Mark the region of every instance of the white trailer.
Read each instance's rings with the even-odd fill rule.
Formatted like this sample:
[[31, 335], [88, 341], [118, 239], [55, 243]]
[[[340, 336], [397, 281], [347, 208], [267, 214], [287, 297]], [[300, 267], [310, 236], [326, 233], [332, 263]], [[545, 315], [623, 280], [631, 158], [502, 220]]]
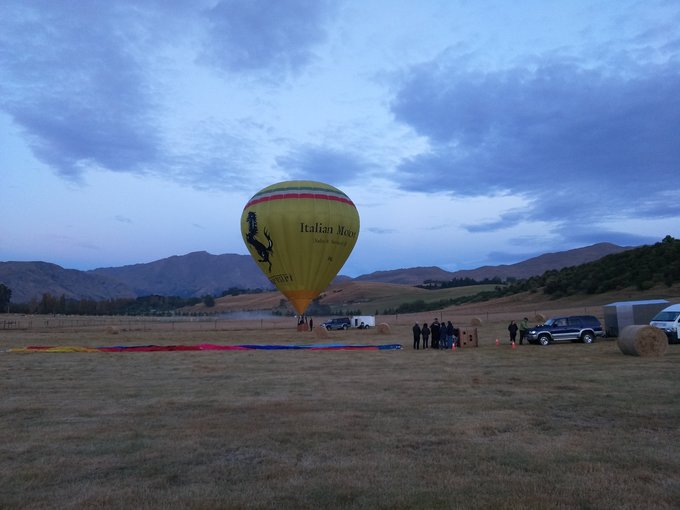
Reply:
[[608, 304], [603, 307], [604, 317], [605, 335], [612, 337], [618, 337], [619, 333], [625, 327], [629, 325], [643, 325], [647, 324], [662, 310], [670, 304], [667, 300], [661, 299], [655, 300], [624, 301]]
[[375, 316], [361, 315], [351, 316], [351, 324], [353, 328], [358, 328], [362, 329], [370, 327], [375, 327]]

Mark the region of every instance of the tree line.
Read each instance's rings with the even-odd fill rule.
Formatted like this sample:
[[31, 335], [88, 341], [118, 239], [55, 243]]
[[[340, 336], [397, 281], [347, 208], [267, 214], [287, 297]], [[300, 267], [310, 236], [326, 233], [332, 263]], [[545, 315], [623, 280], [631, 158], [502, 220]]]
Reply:
[[629, 288], [644, 291], [659, 285], [671, 286], [680, 282], [680, 242], [669, 235], [656, 244], [643, 246], [615, 254], [611, 254], [595, 261], [558, 270], [550, 270], [538, 276], [510, 281], [505, 285], [499, 285], [493, 290], [460, 297], [430, 302], [422, 300], [404, 303], [393, 309], [383, 310], [384, 314], [414, 313], [441, 309], [446, 307], [474, 302], [479, 302], [524, 292], [541, 292], [550, 298], [555, 299], [580, 294], [599, 294]]
[[9, 309], [12, 313], [35, 314], [80, 315], [129, 315], [133, 316], [140, 315], [163, 316], [173, 315], [175, 310], [187, 306], [191, 306], [210, 299], [206, 296], [202, 298], [184, 298], [176, 296], [168, 296], [152, 295], [135, 298], [121, 298], [101, 300], [67, 298], [63, 295], [55, 296], [49, 293], [44, 293], [40, 299], [32, 299], [28, 303], [10, 304]]
[[[64, 294], [57, 296], [44, 292], [40, 298], [34, 298], [26, 303], [11, 303], [11, 290], [5, 284], [0, 284], [0, 313], [41, 314], [76, 315], [130, 315], [165, 316], [174, 315], [177, 309], [196, 305], [202, 303], [209, 309], [215, 306], [215, 297], [209, 294], [199, 297], [190, 297], [150, 295], [133, 298], [116, 298], [100, 300], [67, 298]], [[232, 287], [220, 293], [220, 297], [231, 295], [258, 293], [264, 292], [264, 289], [245, 289]]]
[[[481, 285], [499, 285], [505, 283], [500, 277], [486, 278], [482, 280], [478, 280], [468, 277], [462, 278], [453, 278], [449, 280], [434, 280], [430, 279], [426, 280], [421, 284], [415, 287], [431, 290], [465, 287]], [[509, 278], [505, 281], [514, 281], [516, 278]]]

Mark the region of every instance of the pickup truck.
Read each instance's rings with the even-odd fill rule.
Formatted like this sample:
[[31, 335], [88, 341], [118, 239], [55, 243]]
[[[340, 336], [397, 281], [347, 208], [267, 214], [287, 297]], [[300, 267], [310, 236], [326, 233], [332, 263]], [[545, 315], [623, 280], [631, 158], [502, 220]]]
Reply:
[[600, 322], [595, 316], [568, 316], [566, 317], [557, 317], [549, 319], [543, 324], [529, 328], [526, 334], [526, 338], [530, 343], [535, 344], [547, 345], [554, 342], [567, 341], [580, 341], [587, 344], [593, 343], [596, 337], [600, 337], [604, 336], [604, 332]]

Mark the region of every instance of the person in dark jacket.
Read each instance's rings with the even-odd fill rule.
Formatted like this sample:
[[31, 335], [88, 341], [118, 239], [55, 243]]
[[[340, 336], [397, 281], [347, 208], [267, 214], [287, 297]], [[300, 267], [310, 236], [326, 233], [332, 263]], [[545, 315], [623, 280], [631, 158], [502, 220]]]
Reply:
[[509, 323], [508, 329], [511, 343], [515, 343], [518, 329], [518, 327], [515, 321], [513, 320]]
[[440, 324], [436, 317], [430, 326], [431, 336], [431, 348], [437, 349], [440, 339]]
[[445, 349], [450, 349], [453, 347], [454, 337], [454, 331], [455, 329], [451, 321], [447, 321], [446, 332], [446, 338]]
[[415, 349], [419, 349], [420, 340], [421, 334], [421, 329], [417, 322], [415, 323], [413, 327], [413, 348]]
[[423, 341], [423, 349], [427, 349], [428, 347], [428, 343], [430, 335], [430, 328], [429, 328], [427, 323], [423, 323], [421, 330], [422, 337]]

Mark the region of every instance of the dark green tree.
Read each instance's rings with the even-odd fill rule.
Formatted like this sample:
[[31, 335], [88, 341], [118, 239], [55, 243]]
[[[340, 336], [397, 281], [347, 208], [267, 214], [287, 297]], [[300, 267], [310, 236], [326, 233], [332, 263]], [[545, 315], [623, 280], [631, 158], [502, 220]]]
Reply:
[[12, 292], [11, 289], [4, 284], [0, 284], [0, 313], [9, 312], [9, 306]]

